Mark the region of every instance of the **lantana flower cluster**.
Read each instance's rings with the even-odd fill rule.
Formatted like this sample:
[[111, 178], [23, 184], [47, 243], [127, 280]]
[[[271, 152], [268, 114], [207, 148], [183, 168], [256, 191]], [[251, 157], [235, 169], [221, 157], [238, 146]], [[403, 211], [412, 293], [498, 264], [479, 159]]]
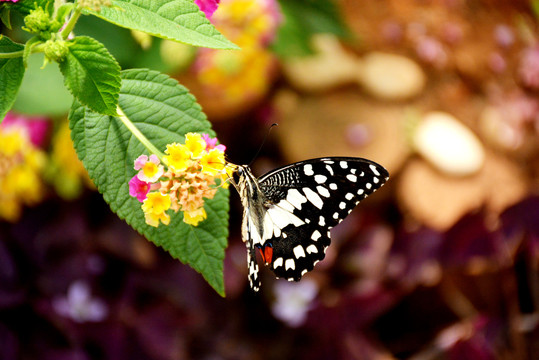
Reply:
[[22, 125], [17, 123], [7, 126], [9, 121], [5, 120], [0, 129], [0, 218], [10, 221], [16, 221], [20, 217], [23, 205], [33, 205], [40, 201], [44, 195], [45, 191], [41, 176], [42, 172], [46, 165], [46, 155], [41, 149], [33, 144], [28, 129]]
[[185, 138], [185, 144], [177, 143], [168, 144], [161, 162], [157, 155], [141, 155], [134, 161], [134, 169], [139, 171], [129, 182], [129, 191], [131, 196], [135, 197], [141, 202], [147, 224], [156, 227], [161, 223], [168, 225], [170, 221], [169, 210], [183, 211], [183, 221], [188, 224], [196, 226], [207, 217], [204, 207], [204, 199], [212, 199], [215, 195], [219, 186], [226, 188], [228, 184], [227, 180], [234, 168], [233, 164], [227, 164], [224, 157], [225, 145], [217, 145], [217, 139], [206, 134], [188, 133]]
[[277, 30], [282, 20], [282, 16], [277, 0], [221, 0], [218, 9], [210, 19], [217, 29], [230, 40], [242, 48], [240, 52], [232, 52], [227, 50], [201, 49], [198, 53], [193, 69], [198, 80], [210, 96], [219, 98], [227, 104], [236, 105], [250, 99], [256, 98], [264, 94], [269, 88], [272, 74], [275, 68], [276, 60], [269, 47], [276, 35]]

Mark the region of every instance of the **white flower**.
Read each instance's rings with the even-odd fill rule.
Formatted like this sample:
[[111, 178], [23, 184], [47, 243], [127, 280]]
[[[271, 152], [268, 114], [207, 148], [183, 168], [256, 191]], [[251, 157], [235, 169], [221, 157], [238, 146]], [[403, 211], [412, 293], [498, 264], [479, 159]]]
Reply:
[[79, 323], [88, 322], [98, 322], [104, 320], [108, 314], [108, 309], [105, 302], [97, 298], [92, 298], [89, 285], [83, 281], [79, 280], [72, 283], [69, 287], [66, 297], [57, 297], [53, 299], [52, 304], [54, 309], [59, 315], [70, 318], [74, 321]]
[[301, 325], [305, 322], [308, 312], [312, 307], [312, 303], [318, 292], [318, 285], [313, 281], [304, 278], [301, 282], [295, 283], [280, 281], [275, 282], [274, 289], [276, 299], [272, 307], [272, 312], [274, 316], [292, 327], [296, 327]]

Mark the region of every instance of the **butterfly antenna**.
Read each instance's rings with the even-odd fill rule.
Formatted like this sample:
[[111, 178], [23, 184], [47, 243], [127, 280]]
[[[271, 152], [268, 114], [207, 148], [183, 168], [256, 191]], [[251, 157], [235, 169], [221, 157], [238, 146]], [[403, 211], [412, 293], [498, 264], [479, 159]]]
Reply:
[[252, 166], [251, 165], [256, 159], [260, 153], [269, 135], [272, 128], [279, 125], [277, 123], [273, 123], [268, 129], [260, 146], [258, 150], [253, 158], [249, 163], [248, 166]]

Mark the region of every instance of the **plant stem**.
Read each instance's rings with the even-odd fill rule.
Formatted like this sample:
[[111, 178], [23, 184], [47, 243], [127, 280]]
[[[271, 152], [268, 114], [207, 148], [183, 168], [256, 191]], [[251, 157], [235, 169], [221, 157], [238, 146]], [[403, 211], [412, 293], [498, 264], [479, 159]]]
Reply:
[[18, 51], [6, 53], [0, 53], [0, 58], [14, 58], [21, 57], [23, 56], [24, 50], [20, 50]]
[[117, 109], [118, 116], [122, 122], [128, 129], [146, 148], [151, 154], [157, 155], [162, 162], [164, 154], [159, 151], [140, 131], [123, 112], [118, 105], [116, 111]]
[[[0, 53], [0, 59], [3, 58], [13, 58], [22, 57], [24, 54], [24, 50], [20, 50], [18, 51], [6, 53]], [[38, 44], [34, 46], [33, 45], [31, 53], [42, 52], [44, 48], [44, 44]]]
[[60, 31], [60, 35], [63, 40], [67, 39], [67, 38], [74, 28], [74, 27], [82, 13], [82, 7], [77, 3], [74, 10], [72, 15], [61, 32]]

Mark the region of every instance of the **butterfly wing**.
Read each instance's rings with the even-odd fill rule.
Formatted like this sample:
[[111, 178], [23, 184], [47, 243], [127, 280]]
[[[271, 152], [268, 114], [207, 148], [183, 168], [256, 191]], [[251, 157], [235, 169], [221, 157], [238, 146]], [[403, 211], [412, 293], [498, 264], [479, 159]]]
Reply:
[[363, 199], [375, 191], [387, 181], [389, 174], [381, 165], [366, 159], [347, 157], [330, 157], [303, 161], [275, 169], [259, 178], [258, 183], [268, 202], [267, 214], [264, 218], [264, 246], [272, 246], [273, 252], [270, 266], [276, 276], [298, 281], [307, 272], [313, 269], [316, 263], [324, 258], [326, 250], [330, 243], [330, 229], [342, 221], [355, 207]]

